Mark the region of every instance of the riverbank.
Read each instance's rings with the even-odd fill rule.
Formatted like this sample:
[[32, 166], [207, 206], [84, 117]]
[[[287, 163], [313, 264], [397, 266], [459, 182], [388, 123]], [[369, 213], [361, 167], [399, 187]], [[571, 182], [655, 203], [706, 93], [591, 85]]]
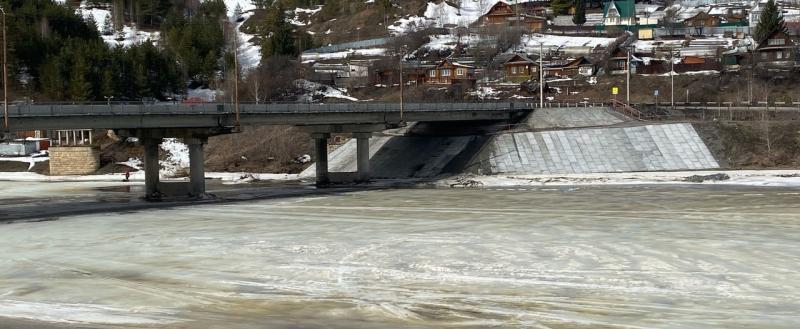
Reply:
[[[708, 184], [728, 185], [789, 187], [800, 186], [800, 170], [710, 170], [706, 171], [643, 172], [575, 174], [527, 175], [496, 175], [486, 176], [466, 174], [455, 176], [437, 181], [434, 185], [438, 187], [500, 187], [533, 186], [595, 185], [643, 185], [666, 184]], [[715, 176], [720, 174], [725, 176]]]

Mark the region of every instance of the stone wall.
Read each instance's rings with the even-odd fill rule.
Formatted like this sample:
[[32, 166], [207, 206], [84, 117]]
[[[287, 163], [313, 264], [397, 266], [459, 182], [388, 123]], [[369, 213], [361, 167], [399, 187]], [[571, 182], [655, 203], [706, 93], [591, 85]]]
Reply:
[[52, 147], [49, 149], [50, 161], [50, 175], [82, 175], [91, 174], [98, 170], [100, 165], [99, 156], [99, 152], [97, 148], [89, 147]]

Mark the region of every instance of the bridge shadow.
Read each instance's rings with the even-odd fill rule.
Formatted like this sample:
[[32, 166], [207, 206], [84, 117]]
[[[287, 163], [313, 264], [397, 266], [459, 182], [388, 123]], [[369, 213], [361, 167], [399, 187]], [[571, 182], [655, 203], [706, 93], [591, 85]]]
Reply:
[[112, 216], [116, 213], [129, 213], [143, 211], [205, 205], [219, 205], [258, 201], [339, 195], [356, 192], [387, 189], [408, 186], [408, 183], [398, 182], [390, 184], [340, 186], [335, 188], [316, 188], [311, 183], [291, 182], [283, 182], [283, 184], [273, 184], [269, 186], [254, 186], [245, 184], [230, 186], [223, 190], [212, 190], [210, 197], [199, 200], [195, 199], [181, 198], [166, 199], [159, 202], [146, 201], [141, 195], [144, 187], [136, 186], [130, 190], [126, 188], [112, 189], [106, 188], [97, 196], [54, 198], [27, 198], [12, 205], [0, 205], [0, 224], [7, 224], [23, 222], [34, 222], [58, 220], [77, 216], [106, 214]]

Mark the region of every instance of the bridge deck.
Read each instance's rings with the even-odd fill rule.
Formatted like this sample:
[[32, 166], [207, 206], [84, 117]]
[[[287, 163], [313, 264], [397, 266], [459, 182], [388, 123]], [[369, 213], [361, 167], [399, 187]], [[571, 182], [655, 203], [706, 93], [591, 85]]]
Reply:
[[[109, 129], [186, 128], [229, 127], [235, 125], [235, 107], [228, 103], [181, 104], [94, 104], [22, 104], [9, 106], [10, 130], [53, 129], [76, 129], [87, 128]], [[241, 125], [299, 125], [364, 124], [396, 123], [400, 121], [400, 103], [292, 104], [242, 104], [239, 111]], [[518, 102], [483, 102], [479, 103], [404, 103], [402, 121], [452, 121], [475, 120], [506, 120], [533, 110], [534, 104]]]

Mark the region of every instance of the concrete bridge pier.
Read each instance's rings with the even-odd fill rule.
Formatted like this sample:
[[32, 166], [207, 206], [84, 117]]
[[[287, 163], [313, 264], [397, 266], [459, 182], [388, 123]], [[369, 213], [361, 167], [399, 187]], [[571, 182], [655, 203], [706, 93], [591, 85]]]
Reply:
[[[340, 125], [314, 125], [306, 127], [314, 141], [315, 151], [314, 155], [316, 175], [316, 184], [319, 188], [335, 184], [341, 184], [364, 183], [369, 182], [371, 178], [370, 161], [370, 149], [369, 142], [374, 132], [381, 131], [387, 129], [387, 124], [344, 124]], [[328, 140], [333, 133], [351, 134], [352, 138], [356, 140], [356, 172], [329, 172]]]
[[[120, 129], [116, 131], [117, 135], [122, 137], [133, 136], [137, 137], [143, 145], [145, 150], [144, 168], [145, 176], [145, 199], [152, 201], [157, 201], [167, 197], [187, 197], [199, 198], [206, 195], [204, 160], [204, 146], [208, 141], [208, 137], [231, 133], [233, 129], [224, 127], [214, 128], [170, 128], [148, 129]], [[161, 182], [159, 178], [160, 173], [159, 154], [160, 145], [164, 138], [181, 138], [188, 147], [190, 163], [189, 182], [181, 181], [169, 181]]]
[[357, 143], [357, 150], [356, 154], [357, 160], [357, 174], [356, 181], [360, 183], [369, 182], [371, 176], [370, 167], [370, 158], [369, 141], [371, 137], [372, 133], [353, 133], [353, 138], [355, 138]]
[[311, 136], [314, 140], [315, 149], [316, 183], [317, 186], [324, 186], [330, 184], [328, 157], [328, 140], [330, 137], [330, 133], [312, 133]]
[[160, 138], [147, 138], [142, 141], [145, 153], [144, 158], [145, 184], [145, 198], [148, 200], [156, 200], [161, 198], [161, 194], [158, 187], [160, 181], [159, 176], [160, 165], [159, 164], [159, 150], [162, 139]]
[[191, 195], [195, 197], [202, 197], [206, 193], [204, 162], [204, 145], [207, 144], [207, 138], [187, 138], [183, 140], [187, 145], [189, 150], [190, 168], [190, 179]]

